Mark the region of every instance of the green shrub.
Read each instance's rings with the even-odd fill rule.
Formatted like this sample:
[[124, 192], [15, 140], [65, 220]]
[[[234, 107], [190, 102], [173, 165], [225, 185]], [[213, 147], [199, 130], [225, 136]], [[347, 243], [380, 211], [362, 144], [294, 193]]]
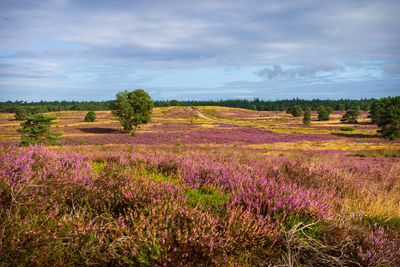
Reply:
[[343, 118], [340, 119], [342, 123], [357, 123], [357, 119], [360, 114], [360, 108], [359, 106], [355, 106], [351, 108], [341, 117]]
[[345, 126], [341, 127], [341, 131], [352, 131], [356, 130], [352, 127]]
[[303, 123], [305, 125], [309, 125], [311, 121], [311, 109], [308, 107], [307, 106], [304, 112]]
[[96, 116], [94, 112], [95, 111], [89, 111], [86, 115], [84, 119], [85, 122], [94, 122], [96, 118]]
[[303, 111], [301, 107], [302, 106], [297, 105], [293, 105], [295, 106], [292, 106], [287, 109], [287, 113], [291, 114], [294, 117], [300, 117], [302, 115]]

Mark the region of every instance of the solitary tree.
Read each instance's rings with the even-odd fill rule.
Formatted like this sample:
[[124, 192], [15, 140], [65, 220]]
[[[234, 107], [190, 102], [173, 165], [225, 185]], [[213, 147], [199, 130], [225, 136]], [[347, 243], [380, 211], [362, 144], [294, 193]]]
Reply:
[[62, 144], [55, 139], [55, 138], [63, 134], [51, 132], [50, 128], [52, 124], [56, 123], [51, 121], [58, 118], [54, 116], [50, 116], [43, 114], [39, 113], [26, 117], [27, 121], [20, 124], [23, 128], [16, 130], [22, 134], [21, 139], [21, 144], [25, 146], [32, 144], [43, 144], [58, 145]]
[[317, 107], [318, 116], [318, 120], [321, 121], [326, 121], [330, 120], [330, 118], [329, 116], [332, 112], [332, 108], [328, 106], [324, 106], [320, 105], [322, 106]]
[[96, 118], [96, 116], [94, 112], [95, 111], [89, 111], [86, 115], [84, 119], [85, 122], [94, 122]]
[[381, 129], [377, 131], [383, 135], [383, 137], [388, 138], [392, 140], [396, 139], [400, 137], [400, 96], [392, 97], [384, 98], [377, 100], [372, 104], [370, 112], [371, 116], [372, 123], [376, 124]]
[[305, 125], [309, 125], [311, 121], [311, 109], [308, 107], [306, 107], [304, 111], [303, 124]]
[[353, 106], [344, 114], [340, 120], [344, 123], [357, 123], [357, 119], [360, 114], [360, 107], [358, 106]]
[[149, 95], [145, 91], [141, 89], [136, 90], [131, 92], [126, 91], [120, 92], [116, 95], [117, 98], [113, 105], [112, 114], [118, 117], [123, 127], [125, 132], [135, 132], [138, 125], [147, 123], [151, 120], [151, 116], [152, 110], [154, 104]]

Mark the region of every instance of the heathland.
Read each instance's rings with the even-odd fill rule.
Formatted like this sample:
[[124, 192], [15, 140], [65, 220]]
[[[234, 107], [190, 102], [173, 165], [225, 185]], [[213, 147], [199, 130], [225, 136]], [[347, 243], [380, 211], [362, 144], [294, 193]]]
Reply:
[[362, 111], [357, 124], [343, 124], [340, 119], [346, 111], [333, 111], [330, 121], [318, 121], [316, 111], [311, 111], [311, 123], [304, 126], [302, 117], [294, 117], [281, 111], [259, 111], [214, 106], [188, 107], [171, 106], [154, 108], [151, 122], [140, 126], [135, 135], [124, 133], [120, 123], [109, 111], [96, 111], [96, 121], [85, 122], [86, 111], [63, 111], [47, 113], [58, 117], [51, 130], [63, 134], [59, 139], [64, 146], [41, 146], [19, 147], [20, 137], [17, 131], [22, 121], [13, 121], [14, 114], [0, 114], [0, 264], [11, 265], [226, 265], [250, 266], [261, 265], [299, 266], [400, 266], [400, 141], [383, 140], [377, 133], [377, 126], [370, 123], [367, 112]]

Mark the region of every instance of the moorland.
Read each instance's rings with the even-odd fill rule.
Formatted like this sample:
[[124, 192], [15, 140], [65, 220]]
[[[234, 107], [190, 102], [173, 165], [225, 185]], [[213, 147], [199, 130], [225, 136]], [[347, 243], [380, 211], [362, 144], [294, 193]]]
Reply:
[[84, 122], [86, 111], [61, 111], [47, 113], [58, 117], [51, 130], [63, 134], [59, 139], [64, 146], [39, 146], [19, 147], [20, 137], [17, 131], [22, 121], [12, 121], [14, 114], [0, 114], [0, 262], [5, 265], [176, 265], [299, 266], [400, 266], [400, 142], [381, 138], [377, 133], [377, 126], [370, 123], [367, 112], [362, 112], [357, 124], [343, 124], [340, 119], [346, 111], [333, 111], [330, 121], [318, 121], [316, 111], [312, 112], [310, 125], [304, 125], [301, 117], [295, 117], [282, 111], [260, 111], [213, 106], [189, 107], [171, 106], [154, 108], [151, 122], [140, 126], [135, 135], [124, 133], [120, 123], [109, 111], [96, 111], [96, 121]]

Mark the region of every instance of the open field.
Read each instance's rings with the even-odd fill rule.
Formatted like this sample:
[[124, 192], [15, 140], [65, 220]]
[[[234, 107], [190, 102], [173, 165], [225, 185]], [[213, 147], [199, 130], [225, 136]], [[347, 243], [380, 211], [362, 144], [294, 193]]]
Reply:
[[[108, 265], [165, 265], [292, 266], [400, 266], [400, 142], [381, 139], [376, 133], [377, 127], [368, 123], [367, 113], [362, 113], [360, 123], [355, 125], [341, 124], [339, 119], [345, 113], [334, 111], [330, 121], [319, 122], [313, 112], [310, 126], [303, 126], [302, 117], [296, 118], [283, 112], [259, 111], [217, 107], [166, 107], [154, 109], [151, 123], [141, 126], [135, 136], [123, 132], [120, 123], [106, 111], [96, 112], [97, 120], [92, 123], [83, 122], [86, 112], [56, 112], [51, 114], [59, 117], [53, 131], [62, 133], [63, 147], [17, 147], [19, 136], [16, 131], [20, 122], [10, 120], [13, 114], [0, 114], [0, 265]], [[352, 126], [356, 130], [349, 132], [340, 130], [344, 126]]]

